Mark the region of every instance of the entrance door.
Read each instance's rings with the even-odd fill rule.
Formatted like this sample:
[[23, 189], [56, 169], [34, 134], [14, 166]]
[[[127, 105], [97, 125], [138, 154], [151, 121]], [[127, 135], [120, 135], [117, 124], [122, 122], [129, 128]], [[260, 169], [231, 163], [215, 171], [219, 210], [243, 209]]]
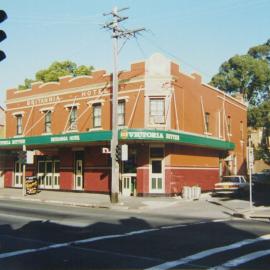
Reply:
[[14, 180], [14, 186], [17, 187], [22, 187], [23, 171], [23, 164], [18, 161], [15, 161]]
[[122, 177], [122, 195], [125, 196], [135, 196], [136, 190], [136, 174], [123, 174]]
[[150, 159], [150, 192], [153, 193], [163, 193], [164, 191], [164, 185], [163, 166], [163, 159], [155, 158], [157, 159]]
[[45, 161], [45, 188], [48, 189], [52, 189], [53, 184], [52, 186], [53, 172], [53, 162], [51, 161]]
[[39, 183], [39, 188], [52, 189], [59, 189], [59, 164], [60, 164], [59, 160], [51, 161], [53, 160], [43, 160], [38, 162], [38, 173], [37, 175]]
[[83, 188], [83, 161], [79, 159], [77, 160], [75, 160], [75, 189], [78, 190], [82, 190]]
[[45, 171], [46, 173], [45, 168], [45, 161], [38, 161], [38, 171], [37, 175], [39, 188], [43, 189], [44, 187], [45, 189], [45, 175], [46, 175]]
[[55, 160], [53, 163], [53, 189], [59, 189], [60, 187], [59, 181], [60, 175], [60, 162], [59, 160]]

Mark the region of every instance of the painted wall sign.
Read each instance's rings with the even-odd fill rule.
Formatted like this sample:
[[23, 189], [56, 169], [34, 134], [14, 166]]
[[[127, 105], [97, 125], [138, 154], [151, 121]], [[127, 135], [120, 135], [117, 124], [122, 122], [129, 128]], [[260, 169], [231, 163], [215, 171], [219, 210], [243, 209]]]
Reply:
[[110, 92], [106, 89], [103, 88], [99, 89], [94, 89], [83, 91], [81, 94], [82, 97], [96, 96], [97, 95], [99, 96], [103, 94], [104, 96], [104, 94], [108, 94]]
[[[58, 95], [57, 96], [53, 96], [38, 98], [31, 99], [27, 100], [27, 106], [35, 106], [47, 104], [56, 103], [62, 101], [64, 101], [63, 98]], [[100, 88], [102, 89], [96, 89], [86, 90], [82, 92], [81, 93], [81, 97], [86, 97], [94, 96], [98, 95], [99, 96], [110, 93], [109, 92], [107, 89]]]
[[30, 106], [41, 105], [45, 104], [52, 103], [60, 102], [61, 98], [58, 96], [51, 96], [49, 97], [45, 97], [41, 98], [31, 99], [27, 100], [27, 105]]

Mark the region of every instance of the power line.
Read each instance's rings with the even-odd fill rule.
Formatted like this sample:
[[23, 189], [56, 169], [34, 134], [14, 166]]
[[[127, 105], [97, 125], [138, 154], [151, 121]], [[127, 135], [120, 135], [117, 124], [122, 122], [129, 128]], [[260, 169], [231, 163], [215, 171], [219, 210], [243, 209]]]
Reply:
[[149, 39], [148, 39], [144, 36], [143, 36], [145, 40], [149, 42], [150, 44], [154, 46], [167, 55], [173, 58], [181, 63], [185, 64], [185, 65], [190, 67], [196, 70], [202, 74], [206, 76], [211, 78], [213, 76], [204, 71], [200, 68], [188, 62], [182, 58], [178, 56], [166, 49], [162, 47], [155, 42]]

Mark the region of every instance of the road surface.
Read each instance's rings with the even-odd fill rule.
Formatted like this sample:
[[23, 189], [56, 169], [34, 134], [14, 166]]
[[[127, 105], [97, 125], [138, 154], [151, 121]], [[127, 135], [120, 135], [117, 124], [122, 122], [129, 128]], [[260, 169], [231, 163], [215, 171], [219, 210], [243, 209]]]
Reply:
[[95, 209], [49, 205], [38, 203], [7, 200], [0, 200], [0, 269], [54, 270], [65, 269], [164, 269], [269, 269], [270, 261], [270, 226], [269, 222], [235, 219], [223, 213], [220, 214], [221, 219], [215, 218], [218, 216], [216, 212], [206, 218], [193, 216], [189, 213], [186, 217], [182, 212], [177, 215], [166, 214], [166, 210], [140, 213], [139, 211], [116, 211], [105, 209]]

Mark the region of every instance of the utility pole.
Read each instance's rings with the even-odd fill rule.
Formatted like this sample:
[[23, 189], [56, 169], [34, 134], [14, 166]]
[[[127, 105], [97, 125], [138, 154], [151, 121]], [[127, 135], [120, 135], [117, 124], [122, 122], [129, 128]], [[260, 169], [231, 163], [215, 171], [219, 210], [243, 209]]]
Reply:
[[106, 16], [111, 15], [113, 19], [102, 27], [112, 31], [113, 47], [113, 80], [112, 103], [112, 129], [111, 152], [111, 159], [112, 163], [111, 176], [111, 203], [118, 203], [119, 187], [119, 162], [116, 157], [116, 148], [118, 144], [118, 115], [117, 111], [118, 105], [118, 52], [119, 54], [118, 47], [118, 40], [123, 38], [128, 39], [132, 37], [135, 37], [138, 32], [145, 30], [144, 28], [137, 29], [133, 30], [128, 30], [124, 28], [120, 28], [119, 23], [129, 18], [127, 16], [123, 17], [119, 15], [119, 12], [126, 10], [127, 8], [118, 9], [117, 7], [114, 7], [112, 11], [102, 15]]

